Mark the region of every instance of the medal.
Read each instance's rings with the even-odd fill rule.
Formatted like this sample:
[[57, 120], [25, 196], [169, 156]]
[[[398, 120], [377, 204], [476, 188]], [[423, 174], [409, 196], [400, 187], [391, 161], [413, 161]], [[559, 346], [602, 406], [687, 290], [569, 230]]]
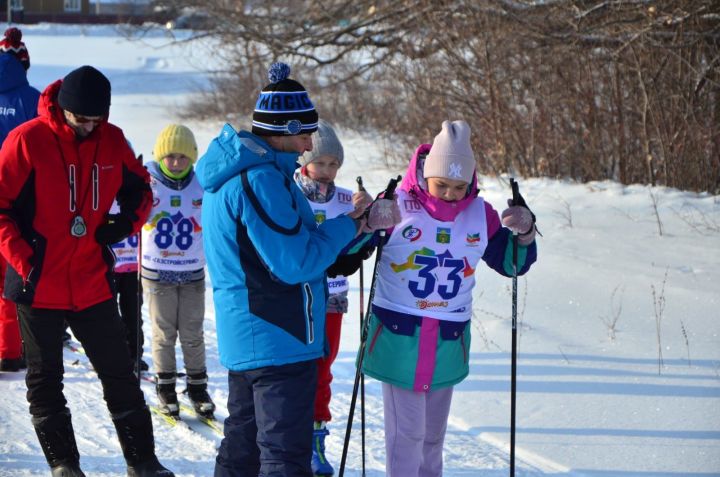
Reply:
[[63, 163], [67, 166], [68, 172], [68, 180], [70, 197], [69, 210], [71, 213], [75, 214], [71, 221], [70, 230], [70, 235], [79, 239], [87, 234], [87, 226], [83, 217], [77, 212], [83, 210], [83, 206], [86, 202], [90, 191], [92, 188], [92, 210], [97, 210], [98, 206], [98, 167], [95, 156], [93, 158], [91, 184], [87, 188], [79, 205], [76, 201], [77, 197], [76, 172], [76, 164], [67, 164], [61, 148], [60, 151]]
[[79, 238], [85, 236], [87, 231], [86, 225], [82, 216], [77, 215], [73, 218], [70, 232], [72, 236]]

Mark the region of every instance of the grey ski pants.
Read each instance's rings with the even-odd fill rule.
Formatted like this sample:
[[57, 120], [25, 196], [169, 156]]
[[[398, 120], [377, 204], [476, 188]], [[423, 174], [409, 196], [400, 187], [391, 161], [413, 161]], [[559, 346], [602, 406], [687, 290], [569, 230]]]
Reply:
[[441, 477], [443, 466], [443, 447], [453, 390], [452, 386], [424, 393], [401, 388], [387, 383], [382, 383], [383, 392], [386, 454], [386, 469], [387, 477]]
[[179, 336], [186, 371], [188, 375], [206, 372], [206, 359], [203, 326], [205, 307], [205, 280], [180, 284], [152, 281], [142, 277], [145, 302], [148, 306], [152, 327], [152, 356], [155, 373], [167, 373], [176, 372], [175, 344]]

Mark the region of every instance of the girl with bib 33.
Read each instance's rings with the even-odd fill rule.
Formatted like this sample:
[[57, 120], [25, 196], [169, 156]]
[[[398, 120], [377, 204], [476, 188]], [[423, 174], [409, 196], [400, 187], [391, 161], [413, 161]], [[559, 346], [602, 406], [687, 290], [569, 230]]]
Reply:
[[454, 385], [464, 380], [469, 372], [470, 335], [472, 311], [472, 291], [475, 285], [476, 266], [481, 260], [492, 269], [505, 276], [512, 276], [512, 250], [513, 232], [518, 234], [518, 275], [525, 274], [536, 259], [535, 228], [533, 214], [525, 207], [511, 206], [502, 213], [502, 221], [493, 207], [478, 195], [474, 155], [470, 143], [470, 128], [465, 121], [444, 121], [432, 145], [424, 144], [418, 147], [396, 196], [402, 217], [389, 236], [379, 266], [363, 368], [365, 374], [383, 382], [387, 477], [426, 477], [442, 475], [442, 450]]

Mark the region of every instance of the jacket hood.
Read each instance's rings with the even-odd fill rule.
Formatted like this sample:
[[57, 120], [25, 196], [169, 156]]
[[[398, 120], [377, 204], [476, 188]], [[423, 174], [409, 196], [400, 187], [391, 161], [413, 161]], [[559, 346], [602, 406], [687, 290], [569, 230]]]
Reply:
[[428, 191], [427, 184], [422, 172], [425, 156], [430, 152], [431, 144], [422, 144], [416, 149], [410, 162], [406, 173], [403, 178], [400, 189], [407, 192], [418, 200], [421, 204], [434, 219], [446, 222], [455, 220], [456, 216], [466, 208], [476, 197], [478, 193], [477, 180], [477, 173], [474, 171], [467, 195], [461, 200], [454, 202], [447, 202], [432, 196]]
[[[38, 115], [44, 119], [57, 136], [65, 140], [75, 140], [75, 131], [66, 123], [61, 106], [59, 106], [57, 98], [62, 80], [57, 80], [45, 88], [40, 97], [38, 107]], [[99, 124], [88, 137], [91, 138], [101, 134], [102, 130], [107, 122], [107, 117]]]
[[26, 72], [20, 61], [11, 54], [0, 54], [0, 93], [4, 93], [29, 84], [27, 79]]
[[300, 154], [280, 152], [273, 149], [262, 138], [247, 131], [236, 132], [231, 125], [225, 124], [219, 135], [212, 140], [206, 153], [200, 158], [195, 167], [195, 173], [204, 190], [214, 192], [220, 189], [227, 181], [246, 169], [263, 164], [274, 165], [290, 178], [298, 166], [297, 161]]

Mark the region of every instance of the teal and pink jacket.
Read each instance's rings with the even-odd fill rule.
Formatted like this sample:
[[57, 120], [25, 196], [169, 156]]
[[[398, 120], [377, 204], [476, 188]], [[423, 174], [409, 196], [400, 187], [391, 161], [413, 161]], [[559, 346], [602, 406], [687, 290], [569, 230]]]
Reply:
[[[363, 372], [375, 379], [418, 392], [426, 392], [434, 389], [456, 385], [469, 374], [470, 327], [467, 321], [451, 321], [424, 316], [420, 313], [407, 313], [377, 305], [377, 299], [373, 305], [366, 352], [363, 361]], [[399, 188], [417, 201], [434, 220], [446, 223], [451, 230], [456, 220], [474, 201], [481, 200], [478, 196], [477, 179], [474, 175], [465, 199], [452, 203], [435, 198], [428, 193], [425, 180], [422, 176], [422, 160], [430, 149], [430, 144], [423, 144], [417, 148]], [[502, 227], [497, 211], [489, 204], [483, 200], [488, 243], [481, 258], [492, 269], [505, 276], [512, 277], [512, 234], [509, 229]], [[527, 246], [518, 246], [518, 276], [526, 273], [537, 258], [537, 248], [535, 242]], [[390, 232], [389, 237], [405, 232], [397, 228]]]

